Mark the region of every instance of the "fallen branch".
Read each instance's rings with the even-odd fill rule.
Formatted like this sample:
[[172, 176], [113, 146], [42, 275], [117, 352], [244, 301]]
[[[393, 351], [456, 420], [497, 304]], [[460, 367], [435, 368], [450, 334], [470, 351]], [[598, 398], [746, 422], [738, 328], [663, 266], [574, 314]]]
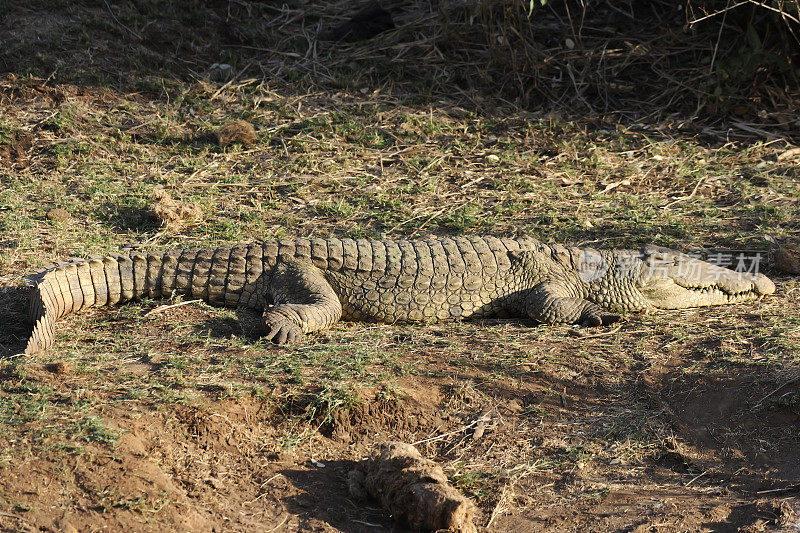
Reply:
[[160, 306], [148, 312], [143, 316], [146, 318], [163, 311], [169, 309], [191, 304], [196, 303], [202, 302], [201, 298], [196, 300], [193, 300], [181, 302], [175, 304], [165, 305]]

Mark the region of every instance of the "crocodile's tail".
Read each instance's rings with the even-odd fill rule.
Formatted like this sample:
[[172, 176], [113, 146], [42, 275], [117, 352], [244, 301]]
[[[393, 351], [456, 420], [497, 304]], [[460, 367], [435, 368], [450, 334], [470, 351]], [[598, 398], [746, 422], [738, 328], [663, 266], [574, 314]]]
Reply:
[[254, 247], [238, 246], [209, 249], [187, 249], [145, 253], [134, 251], [124, 254], [78, 259], [51, 265], [26, 276], [26, 284], [34, 290], [29, 301], [29, 318], [34, 327], [25, 350], [25, 354], [33, 354], [52, 346], [54, 339], [54, 322], [60, 317], [84, 308], [118, 304], [146, 297], [156, 298], [173, 294], [186, 294], [219, 305], [236, 306], [240, 298], [245, 280], [246, 261], [254, 258], [249, 253]]

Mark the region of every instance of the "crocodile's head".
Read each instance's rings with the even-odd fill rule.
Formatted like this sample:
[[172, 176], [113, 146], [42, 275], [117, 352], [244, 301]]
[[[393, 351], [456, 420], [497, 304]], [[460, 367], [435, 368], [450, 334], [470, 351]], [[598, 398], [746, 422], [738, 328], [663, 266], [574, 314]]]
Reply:
[[677, 309], [735, 303], [758, 299], [775, 291], [775, 284], [761, 273], [738, 272], [696, 259], [682, 253], [665, 248], [649, 245], [643, 247], [638, 255], [636, 268], [632, 269], [634, 286], [646, 301], [654, 307], [662, 309]]

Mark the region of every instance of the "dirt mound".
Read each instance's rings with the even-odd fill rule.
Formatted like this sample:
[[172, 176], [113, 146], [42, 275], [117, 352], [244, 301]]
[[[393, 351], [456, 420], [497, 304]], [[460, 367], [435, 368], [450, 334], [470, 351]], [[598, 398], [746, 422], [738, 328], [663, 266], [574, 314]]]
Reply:
[[17, 131], [9, 135], [4, 139], [2, 136], [2, 130], [0, 130], [0, 164], [10, 169], [14, 168], [19, 169], [26, 167], [28, 163], [28, 154], [33, 145], [34, 138], [32, 134], [24, 131]]
[[368, 435], [391, 433], [395, 437], [415, 435], [437, 427], [442, 424], [438, 414], [441, 398], [438, 389], [432, 388], [426, 391], [415, 389], [407, 389], [401, 397], [379, 395], [364, 397], [357, 405], [347, 408], [334, 410], [331, 414], [331, 420], [320, 428], [324, 435], [337, 441], [348, 443]]

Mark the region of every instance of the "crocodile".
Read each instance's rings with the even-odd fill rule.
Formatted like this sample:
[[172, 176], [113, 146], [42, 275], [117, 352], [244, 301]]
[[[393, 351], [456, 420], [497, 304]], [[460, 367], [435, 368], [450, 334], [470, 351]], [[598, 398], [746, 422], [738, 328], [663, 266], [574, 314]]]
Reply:
[[180, 294], [204, 300], [213, 305], [253, 309], [262, 314], [262, 335], [278, 344], [296, 342], [304, 334], [325, 330], [341, 319], [390, 323], [447, 321], [492, 317], [526, 317], [542, 323], [572, 323], [598, 327], [620, 320], [619, 312], [655, 309], [675, 309], [733, 303], [757, 299], [774, 292], [776, 287], [764, 274], [735, 272], [666, 248], [646, 244], [638, 250], [597, 250], [593, 248], [545, 244], [530, 237], [508, 238], [466, 237], [390, 241], [308, 238], [274, 240], [261, 243], [152, 252], [131, 250], [103, 257], [97, 256], [52, 264], [25, 276], [25, 284], [30, 288], [29, 315], [33, 328], [24, 352], [32, 355], [53, 345], [55, 320], [83, 308], [117, 304], [144, 298], [170, 297]]

